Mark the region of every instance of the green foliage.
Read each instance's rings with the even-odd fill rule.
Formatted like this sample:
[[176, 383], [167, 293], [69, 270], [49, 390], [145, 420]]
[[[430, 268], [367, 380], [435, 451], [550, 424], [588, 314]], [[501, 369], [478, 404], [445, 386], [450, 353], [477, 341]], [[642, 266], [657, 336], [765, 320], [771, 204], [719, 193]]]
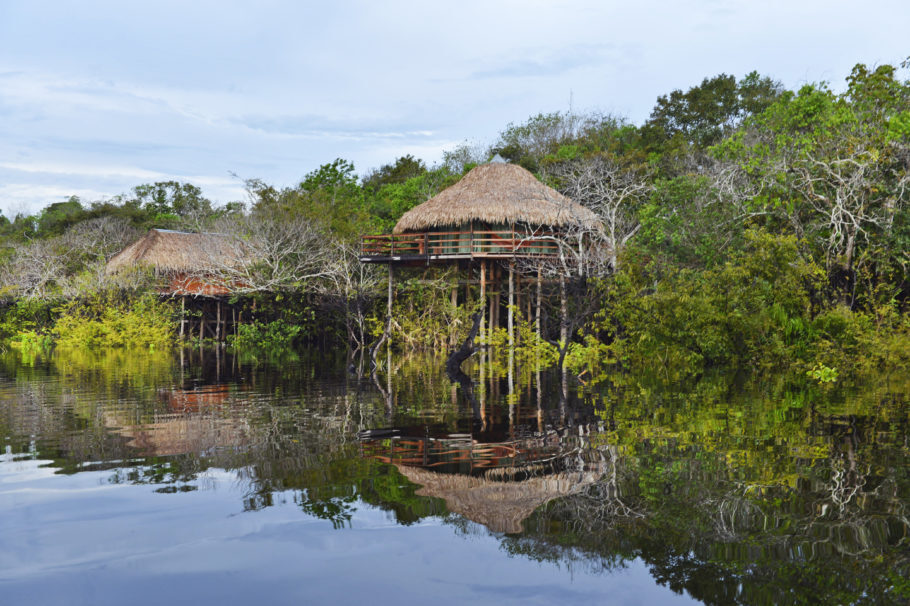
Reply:
[[443, 189], [455, 183], [460, 176], [451, 173], [445, 168], [440, 168], [426, 171], [401, 181], [396, 178], [381, 179], [377, 178], [364, 186], [364, 206], [369, 215], [370, 231], [390, 233], [400, 217], [407, 211], [437, 194]]
[[806, 372], [806, 375], [816, 380], [820, 383], [832, 383], [836, 381], [838, 377], [838, 372], [836, 368], [829, 367], [822, 364], [816, 364], [813, 368]]
[[[533, 319], [524, 317], [521, 311], [517, 306], [513, 306], [514, 348], [514, 361], [517, 366], [530, 369], [544, 369], [555, 365], [558, 359], [558, 352], [556, 347], [537, 333]], [[486, 333], [482, 341], [478, 336], [478, 343], [491, 347], [496, 355], [493, 357], [494, 373], [503, 375], [507, 369], [498, 367], [504, 365], [509, 348], [509, 337], [507, 329], [500, 327]]]
[[155, 350], [170, 348], [174, 343], [174, 313], [172, 305], [160, 302], [155, 295], [147, 294], [137, 299], [124, 298], [113, 292], [103, 292], [83, 300], [78, 300], [65, 304], [53, 330], [56, 346], [65, 349], [122, 348]]
[[213, 212], [211, 202], [203, 196], [201, 189], [194, 185], [175, 181], [168, 181], [141, 185], [134, 188], [134, 203], [152, 216], [154, 221], [160, 226], [178, 225], [180, 219], [196, 217], [201, 218]]
[[642, 250], [662, 263], [680, 267], [705, 268], [714, 266], [726, 259], [732, 249], [742, 247], [745, 224], [737, 219], [734, 209], [715, 189], [707, 177], [686, 175], [669, 179], [657, 180], [652, 197], [642, 208], [639, 214], [641, 228], [636, 243]]
[[[396, 303], [393, 307], [393, 329], [391, 337], [394, 347], [406, 350], [452, 351], [467, 335], [472, 323], [473, 307], [452, 305], [452, 296], [454, 271], [429, 270], [421, 276], [399, 282], [396, 286]], [[381, 334], [385, 323], [377, 320], [374, 324], [373, 335]]]
[[731, 75], [721, 74], [712, 78], [705, 78], [700, 85], [691, 88], [687, 91], [675, 90], [668, 95], [659, 97], [650, 117], [643, 128], [650, 144], [659, 150], [675, 138], [696, 146], [703, 148], [718, 142], [736, 126], [743, 117], [761, 112], [783, 92], [780, 83], [753, 71], [739, 82]]
[[[552, 185], [566, 188], [568, 179], [558, 169], [600, 158], [619, 170], [598, 173], [572, 196], [601, 210], [610, 229], [622, 224], [607, 245], [622, 263], [616, 276], [599, 278], [600, 315], [569, 343], [565, 361], [570, 371], [600, 380], [617, 364], [658, 367], [667, 375], [681, 376], [713, 367], [757, 370], [788, 364], [800, 375], [815, 368], [836, 368], [841, 382], [876, 367], [897, 368], [910, 364], [909, 290], [906, 250], [910, 249], [910, 215], [907, 211], [910, 138], [910, 85], [895, 67], [856, 65], [842, 94], [822, 83], [784, 92], [776, 81], [753, 72], [739, 80], [724, 73], [658, 98], [650, 118], [639, 127], [610, 115], [544, 112], [506, 126], [490, 148], [467, 143], [445, 153], [445, 165], [433, 168], [409, 154], [358, 177], [353, 163], [339, 158], [308, 173], [297, 186], [280, 189], [254, 178], [245, 181], [254, 216], [312, 223], [320, 251], [346, 249], [362, 233], [389, 232], [402, 214], [441, 191], [495, 152], [542, 175]], [[56, 333], [63, 343], [157, 343], [157, 337], [138, 329], [127, 303], [108, 297], [90, 313], [84, 308], [106, 281], [100, 269], [136, 228], [198, 226], [215, 219], [241, 220], [245, 209], [237, 202], [216, 210], [193, 184], [168, 181], [139, 185], [130, 194], [91, 203], [75, 197], [51, 204], [33, 216], [0, 217], [0, 293], [7, 305], [0, 314], [0, 341], [32, 344]], [[284, 343], [346, 334], [339, 310], [351, 311], [337, 280], [295, 282], [280, 293], [257, 296], [253, 324], [234, 343], [242, 351], [286, 349]], [[471, 323], [472, 308], [451, 305], [452, 274], [432, 274], [400, 282], [392, 327], [394, 348], [446, 351], [459, 344]], [[614, 210], [610, 205], [620, 187], [610, 181], [628, 170], [644, 190]], [[539, 353], [525, 321], [518, 319], [517, 355], [523, 365], [528, 351]], [[357, 317], [378, 336], [386, 318], [366, 312]], [[281, 266], [310, 253], [298, 247], [267, 266]], [[590, 311], [596, 302], [574, 292], [569, 305]], [[357, 309], [375, 309], [376, 291], [371, 285]], [[487, 337], [501, 350], [503, 332]], [[61, 296], [81, 300], [57, 309]], [[58, 315], [65, 311], [58, 332], [52, 331]], [[8, 279], [17, 258], [19, 276]], [[149, 291], [148, 279], [138, 289]]]
[[295, 341], [303, 330], [302, 326], [289, 324], [282, 320], [277, 320], [269, 322], [257, 322], [242, 324], [237, 328], [237, 334], [228, 336], [228, 343], [238, 350], [244, 350], [252, 352], [262, 352], [266, 353], [292, 349]]
[[588, 383], [599, 384], [605, 381], [616, 372], [616, 360], [610, 345], [590, 334], [583, 336], [583, 341], [570, 343], [564, 362], [565, 368]]
[[386, 164], [366, 175], [362, 180], [363, 187], [372, 191], [376, 191], [384, 185], [404, 183], [413, 178], [422, 176], [427, 172], [427, 168], [423, 161], [409, 154], [399, 158], [392, 164]]
[[844, 302], [866, 294], [853, 288], [857, 282], [877, 288], [877, 277], [906, 273], [905, 262], [898, 252], [910, 242], [906, 219], [907, 140], [901, 133], [907, 105], [910, 101], [910, 84], [897, 80], [892, 66], [882, 66], [871, 71], [862, 64], [856, 66], [848, 80], [848, 91], [838, 96], [825, 85], [804, 85], [797, 93], [786, 92], [763, 112], [750, 118], [742, 129], [714, 150], [720, 158], [736, 162], [755, 187], [765, 192], [751, 201], [753, 211], [767, 216], [776, 230], [792, 233], [819, 259], [824, 258], [831, 285], [840, 290]]
[[41, 211], [38, 217], [38, 232], [46, 236], [61, 235], [66, 228], [86, 218], [86, 211], [82, 205], [80, 200], [77, 196], [72, 196], [65, 202], [52, 203]]
[[39, 335], [45, 335], [49, 333], [53, 326], [58, 314], [56, 301], [52, 301], [36, 299], [21, 299], [6, 308], [0, 315], [0, 343], [6, 342], [22, 333], [33, 333]]
[[23, 363], [33, 366], [39, 356], [45, 356], [51, 351], [53, 340], [51, 336], [46, 334], [42, 334], [29, 330], [20, 332], [9, 341], [10, 347], [18, 351], [21, 356]]
[[[908, 366], [910, 336], [906, 316], [896, 311], [894, 304], [880, 306], [876, 315], [840, 306], [817, 308], [813, 301], [824, 286], [824, 271], [809, 259], [803, 258], [795, 238], [751, 230], [744, 233], [745, 247], [721, 265], [703, 270], [680, 269], [669, 272], [664, 267], [659, 281], [653, 282], [654, 272], [639, 264], [627, 263], [606, 290], [603, 308], [590, 330], [610, 339], [609, 347], [602, 347], [604, 360], [612, 354], [634, 368], [662, 367], [668, 371], [700, 372], [709, 367], [739, 368], [759, 373], [788, 367], [821, 372], [817, 378], [836, 376], [821, 368], [838, 368], [840, 376]], [[596, 377], [597, 360], [587, 362]]]
[[[779, 363], [806, 343], [810, 304], [805, 285], [815, 275], [812, 264], [800, 258], [795, 239], [754, 231], [746, 232], [747, 248], [722, 265], [703, 271], [683, 269], [666, 276], [651, 290], [647, 285], [649, 274], [637, 272], [636, 268], [625, 270], [617, 277], [614, 288], [595, 328], [616, 334], [612, 348], [619, 358], [643, 367], [656, 361], [665, 367], [700, 369], [705, 366], [742, 365], [756, 369]], [[609, 322], [618, 322], [620, 327], [611, 326]]]

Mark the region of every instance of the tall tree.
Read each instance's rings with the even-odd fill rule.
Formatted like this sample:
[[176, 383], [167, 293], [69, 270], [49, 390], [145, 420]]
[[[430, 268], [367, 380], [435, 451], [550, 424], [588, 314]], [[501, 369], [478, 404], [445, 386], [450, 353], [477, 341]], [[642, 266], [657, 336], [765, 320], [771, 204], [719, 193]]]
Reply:
[[857, 264], [874, 261], [864, 254], [878, 249], [883, 255], [877, 262], [902, 262], [893, 256], [910, 244], [910, 234], [907, 230], [906, 209], [910, 192], [910, 136], [899, 129], [910, 105], [910, 83], [898, 81], [892, 66], [881, 66], [874, 71], [857, 64], [848, 80], [848, 91], [837, 95], [825, 85], [806, 85], [796, 93], [787, 93], [717, 150], [720, 155], [738, 161], [744, 173], [763, 187], [763, 194], [755, 198], [754, 204], [783, 218], [794, 234], [814, 247], [825, 260], [830, 277], [846, 289], [850, 302]]
[[684, 92], [678, 89], [659, 97], [649, 119], [643, 127], [651, 147], [658, 148], [675, 138], [701, 148], [715, 144], [731, 132], [746, 116], [760, 113], [780, 96], [783, 90], [781, 84], [767, 77], [762, 77], [756, 72], [751, 72], [738, 83], [733, 75], [721, 74], [712, 78], [705, 78], [700, 85], [695, 86]]

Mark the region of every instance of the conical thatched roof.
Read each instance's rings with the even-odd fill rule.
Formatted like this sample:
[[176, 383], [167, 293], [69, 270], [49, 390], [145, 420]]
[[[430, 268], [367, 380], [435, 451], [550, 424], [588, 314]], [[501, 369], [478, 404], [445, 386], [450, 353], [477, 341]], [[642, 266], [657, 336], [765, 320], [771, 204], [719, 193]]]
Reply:
[[427, 201], [406, 212], [394, 227], [394, 234], [468, 225], [472, 221], [480, 221], [492, 224], [504, 224], [523, 223], [534, 227], [543, 226], [558, 228], [580, 226], [589, 229], [595, 229], [602, 224], [594, 213], [537, 180], [529, 171], [517, 165], [505, 163], [490, 163], [475, 167], [458, 182]]
[[220, 234], [183, 232], [159, 229], [151, 229], [148, 234], [116, 255], [108, 262], [107, 273], [113, 273], [129, 267], [138, 266], [152, 267], [159, 273], [178, 272], [205, 271], [214, 267], [222, 267], [232, 265], [232, 260], [236, 260], [237, 250], [230, 238]]

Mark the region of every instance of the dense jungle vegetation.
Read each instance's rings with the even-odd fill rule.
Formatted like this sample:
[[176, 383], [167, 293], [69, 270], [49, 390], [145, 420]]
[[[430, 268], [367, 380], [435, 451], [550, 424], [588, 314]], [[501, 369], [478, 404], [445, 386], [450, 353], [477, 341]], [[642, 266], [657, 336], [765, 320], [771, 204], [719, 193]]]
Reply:
[[[115, 346], [164, 348], [174, 341], [173, 302], [153, 297], [154, 275], [105, 275], [106, 260], [151, 227], [235, 234], [261, 261], [239, 277], [236, 298], [257, 320], [237, 337], [238, 345], [262, 343], [347, 342], [362, 350], [375, 341], [385, 325], [386, 270], [357, 262], [358, 235], [388, 232], [404, 212], [431, 197], [497, 153], [600, 215], [605, 228], [597, 259], [579, 259], [572, 267], [550, 268], [550, 275], [569, 280], [571, 326], [560, 326], [557, 296], [548, 286], [544, 341], [522, 339], [536, 353], [527, 360], [564, 361], [573, 372], [597, 380], [616, 368], [661, 370], [670, 378], [721, 368], [760, 372], [788, 368], [824, 383], [910, 364], [910, 211], [910, 87], [905, 64], [855, 67], [840, 92], [821, 82], [789, 91], [773, 79], [753, 72], [739, 79], [725, 73], [658, 98], [649, 119], [639, 126], [611, 114], [565, 112], [540, 114], [507, 126], [489, 146], [466, 144], [445, 153], [443, 162], [431, 167], [409, 154], [359, 176], [351, 162], [338, 158], [305, 175], [298, 185], [279, 188], [257, 179], [246, 179], [247, 199], [217, 207], [193, 184], [174, 182], [147, 183], [113, 199], [54, 202], [33, 216], [0, 217], [0, 343], [27, 352], [53, 347]], [[473, 308], [451, 305], [452, 272], [412, 270], [399, 275], [391, 343], [395, 348], [450, 348], [466, 336]], [[568, 329], [570, 343], [559, 343], [560, 329]]]

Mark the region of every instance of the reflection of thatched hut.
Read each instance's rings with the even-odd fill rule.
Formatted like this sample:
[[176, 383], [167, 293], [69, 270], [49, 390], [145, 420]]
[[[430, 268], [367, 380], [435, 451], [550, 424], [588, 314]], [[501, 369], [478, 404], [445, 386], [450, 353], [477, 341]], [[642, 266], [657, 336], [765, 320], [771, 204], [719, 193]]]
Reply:
[[593, 472], [565, 472], [513, 482], [492, 481], [486, 478], [452, 474], [442, 474], [418, 468], [399, 465], [398, 470], [412, 482], [423, 486], [416, 494], [444, 499], [449, 510], [488, 527], [492, 532], [515, 533], [522, 532], [521, 523], [539, 507], [554, 499], [575, 493], [596, 482], [600, 475]]
[[162, 290], [165, 294], [213, 296], [227, 294], [229, 290], [226, 285], [213, 277], [219, 267], [228, 266], [236, 261], [237, 251], [231, 240], [224, 235], [208, 233], [192, 233], [158, 229], [151, 229], [148, 234], [113, 257], [107, 265], [107, 273], [112, 274], [133, 268], [151, 268], [156, 275], [168, 278], [168, 285]]
[[471, 258], [540, 256], [554, 253], [556, 249], [551, 241], [529, 239], [528, 235], [599, 229], [602, 223], [596, 214], [537, 180], [530, 172], [519, 166], [502, 162], [492, 162], [474, 168], [458, 182], [427, 201], [406, 212], [394, 227], [392, 235], [364, 237], [362, 260], [369, 262], [386, 262], [422, 258], [433, 261]]
[[594, 483], [603, 475], [600, 462], [588, 462], [581, 471], [566, 471], [560, 462], [576, 451], [567, 451], [556, 433], [506, 442], [477, 442], [466, 435], [444, 439], [399, 437], [393, 433], [388, 437], [381, 437], [371, 431], [361, 433], [363, 456], [394, 465], [411, 482], [422, 485], [416, 494], [444, 499], [449, 510], [488, 527], [495, 532], [515, 533], [521, 531], [521, 524], [533, 511], [551, 500], [577, 492]]

